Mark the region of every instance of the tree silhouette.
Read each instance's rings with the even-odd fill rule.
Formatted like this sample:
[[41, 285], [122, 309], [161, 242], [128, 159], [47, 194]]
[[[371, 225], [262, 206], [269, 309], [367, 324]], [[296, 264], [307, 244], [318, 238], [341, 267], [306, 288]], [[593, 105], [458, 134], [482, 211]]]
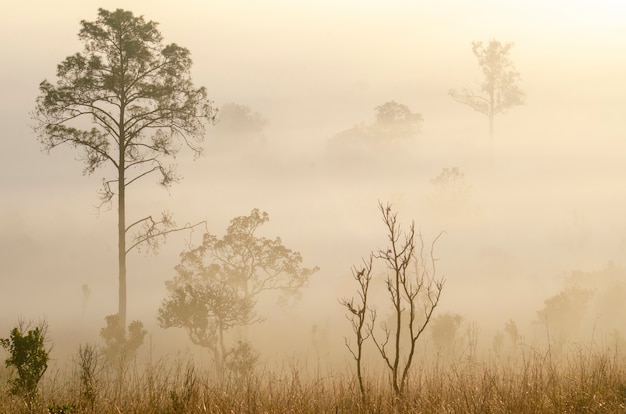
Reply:
[[400, 141], [413, 138], [418, 133], [424, 118], [421, 114], [412, 112], [408, 106], [393, 101], [389, 101], [374, 108], [375, 112], [374, 122], [369, 124], [360, 124], [336, 134], [332, 140], [342, 142], [351, 142], [381, 143], [388, 144], [389, 142]]
[[[34, 113], [35, 129], [44, 148], [48, 151], [65, 144], [83, 151], [84, 174], [92, 174], [97, 168], [108, 166], [113, 173], [114, 179], [103, 179], [101, 198], [103, 204], [109, 202], [117, 194], [118, 208], [119, 321], [123, 330], [126, 325], [126, 256], [134, 247], [150, 242], [156, 248], [160, 237], [176, 229], [170, 214], [163, 214], [162, 218], [154, 220], [151, 215], [126, 224], [126, 191], [130, 185], [152, 173], [159, 174], [161, 186], [168, 187], [178, 179], [173, 166], [166, 164], [164, 158], [174, 156], [183, 145], [199, 156], [206, 123], [214, 120], [216, 112], [204, 88], [195, 88], [190, 77], [192, 61], [188, 50], [175, 44], [164, 45], [156, 23], [120, 9], [112, 12], [99, 8], [97, 20], [92, 22], [82, 21], [79, 36], [84, 45], [83, 52], [69, 56], [58, 65], [56, 85], [45, 80], [40, 85], [40, 92]], [[127, 233], [140, 229], [130, 247], [127, 246]]]
[[[433, 241], [427, 258], [425, 254], [422, 234], [415, 234], [415, 226], [412, 222], [407, 232], [402, 229], [397, 218], [397, 213], [393, 211], [391, 205], [378, 203], [387, 232], [388, 245], [374, 253], [373, 257], [383, 262], [388, 270], [385, 281], [393, 311], [393, 321], [391, 326], [384, 324], [382, 337], [374, 332], [376, 310], [372, 310], [372, 320], [369, 326], [371, 337], [390, 372], [393, 391], [398, 397], [402, 394], [406, 385], [409, 371], [415, 355], [416, 343], [430, 322], [441, 295], [445, 280], [437, 277], [434, 253], [435, 244], [442, 234], [441, 232]], [[404, 353], [403, 340], [407, 350]]]
[[518, 86], [520, 76], [509, 56], [510, 51], [514, 43], [503, 44], [496, 40], [491, 40], [486, 46], [481, 42], [472, 42], [472, 50], [483, 72], [484, 78], [480, 86], [480, 93], [476, 92], [470, 88], [464, 88], [460, 91], [451, 88], [449, 93], [456, 100], [487, 116], [489, 123], [489, 153], [491, 158], [493, 150], [494, 120], [495, 115], [505, 112], [508, 108], [523, 104], [525, 95]]
[[368, 296], [371, 278], [373, 256], [371, 254], [368, 260], [363, 259], [363, 265], [357, 268], [355, 265], [352, 269], [352, 274], [358, 285], [358, 300], [345, 298], [339, 300], [340, 304], [349, 312], [346, 316], [351, 324], [352, 330], [356, 337], [356, 348], [350, 345], [348, 338], [345, 338], [345, 345], [355, 360], [357, 371], [357, 375], [362, 401], [366, 402], [366, 391], [364, 382], [363, 365], [363, 353], [364, 343], [371, 335], [371, 327], [368, 326], [367, 321], [371, 316], [371, 310], [368, 306]]
[[[421, 234], [415, 232], [415, 226], [412, 222], [407, 231], [403, 230], [391, 205], [379, 203], [379, 207], [386, 230], [388, 242], [387, 246], [371, 253], [369, 259], [363, 261], [363, 266], [352, 268], [353, 277], [358, 282], [358, 299], [350, 298], [339, 299], [348, 312], [347, 316], [356, 337], [356, 347], [350, 345], [347, 338], [345, 343], [357, 366], [357, 373], [362, 400], [366, 402], [366, 389], [364, 385], [362, 369], [363, 361], [363, 342], [371, 338], [390, 373], [390, 380], [395, 396], [400, 397], [403, 393], [415, 355], [417, 341], [432, 320], [435, 309], [438, 305], [445, 281], [442, 277], [437, 277], [434, 249], [436, 242], [443, 233], [439, 234], [431, 244], [429, 253], [424, 251], [426, 247]], [[389, 300], [392, 310], [389, 320], [382, 323], [382, 334], [376, 327], [377, 311], [368, 301], [372, 270], [372, 266], [375, 261], [383, 263], [387, 271], [384, 283], [389, 296]]]
[[216, 129], [230, 136], [242, 135], [259, 132], [267, 125], [268, 121], [264, 116], [257, 112], [253, 112], [251, 108], [245, 105], [230, 102], [225, 104], [220, 107], [218, 122], [216, 125]]
[[282, 301], [297, 296], [310, 277], [318, 268], [305, 268], [301, 266], [302, 260], [301, 254], [285, 247], [279, 238], [271, 239], [255, 236], [256, 229], [270, 220], [268, 214], [255, 208], [249, 216], [236, 217], [231, 222], [224, 237], [220, 239], [208, 232], [204, 235], [202, 244], [181, 254], [181, 262], [176, 267], [177, 276], [166, 284], [168, 293], [159, 310], [159, 323], [164, 328], [175, 327], [184, 328], [193, 343], [209, 349], [214, 358], [218, 372], [222, 372], [225, 360], [233, 350], [225, 345], [225, 333], [236, 325], [246, 325], [262, 320], [254, 311], [255, 302], [263, 294], [270, 291], [278, 292]]

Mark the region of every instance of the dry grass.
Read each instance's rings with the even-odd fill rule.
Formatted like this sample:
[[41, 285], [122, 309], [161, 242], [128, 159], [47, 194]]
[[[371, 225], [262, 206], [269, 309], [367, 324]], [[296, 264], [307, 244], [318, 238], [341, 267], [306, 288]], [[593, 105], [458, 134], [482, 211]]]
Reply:
[[[387, 378], [368, 378], [368, 400], [361, 401], [358, 384], [351, 374], [338, 374], [327, 377], [311, 376], [294, 367], [278, 373], [265, 371], [246, 378], [217, 381], [209, 370], [199, 370], [192, 362], [163, 361], [140, 368], [130, 364], [123, 372], [107, 368], [94, 371], [89, 394], [78, 363], [69, 364], [66, 369], [47, 373], [36, 412], [41, 413], [222, 413], [590, 413], [609, 413], [626, 412], [626, 374], [624, 361], [613, 354], [581, 350], [555, 361], [548, 352], [529, 351], [518, 354], [514, 362], [495, 359], [480, 363], [459, 361], [445, 365], [439, 361], [425, 367], [415, 367], [407, 392], [401, 399], [393, 397]], [[20, 399], [7, 394], [6, 371], [0, 372], [0, 413], [27, 413], [27, 409]]]

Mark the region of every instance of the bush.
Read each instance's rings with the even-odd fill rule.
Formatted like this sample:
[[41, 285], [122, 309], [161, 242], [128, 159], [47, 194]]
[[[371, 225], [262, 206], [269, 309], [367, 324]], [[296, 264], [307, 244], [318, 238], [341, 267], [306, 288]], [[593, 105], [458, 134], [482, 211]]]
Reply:
[[20, 321], [17, 326], [12, 330], [9, 338], [0, 338], [0, 345], [8, 351], [10, 357], [5, 360], [5, 365], [16, 369], [18, 376], [8, 381], [11, 387], [11, 393], [22, 397], [27, 403], [30, 406], [36, 397], [38, 384], [48, 367], [49, 351], [45, 347], [47, 324], [45, 321], [41, 323], [33, 329], [29, 329], [30, 325]]

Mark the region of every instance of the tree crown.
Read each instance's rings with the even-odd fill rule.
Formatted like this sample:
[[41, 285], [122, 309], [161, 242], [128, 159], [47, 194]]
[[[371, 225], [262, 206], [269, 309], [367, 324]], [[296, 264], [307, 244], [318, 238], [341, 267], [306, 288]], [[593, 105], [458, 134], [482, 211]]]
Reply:
[[[134, 15], [130, 12], [119, 9], [112, 12], [99, 8], [97, 21], [82, 21], [79, 36], [84, 45], [84, 50], [64, 59], [57, 67], [57, 80], [54, 84], [46, 80], [41, 83], [34, 116], [40, 140], [46, 151], [66, 143], [84, 150], [85, 173], [92, 173], [107, 161], [127, 173], [126, 185], [150, 172], [159, 171], [162, 177], [161, 184], [168, 185], [176, 180], [173, 171], [162, 163], [161, 157], [175, 155], [183, 144], [199, 155], [206, 122], [213, 122], [216, 112], [203, 87], [195, 89], [190, 74], [192, 61], [188, 50], [173, 43], [164, 46], [156, 23]], [[88, 128], [85, 121], [91, 121], [92, 127]]]

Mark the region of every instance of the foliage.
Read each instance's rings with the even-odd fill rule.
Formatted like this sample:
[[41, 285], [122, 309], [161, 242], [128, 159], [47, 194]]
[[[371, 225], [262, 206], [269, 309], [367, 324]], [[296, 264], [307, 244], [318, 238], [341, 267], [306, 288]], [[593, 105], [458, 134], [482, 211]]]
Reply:
[[239, 340], [227, 356], [225, 362], [225, 368], [234, 375], [236, 379], [241, 379], [249, 377], [253, 374], [254, 369], [258, 362], [259, 356], [258, 352], [254, 350], [250, 343], [251, 342]]
[[254, 306], [259, 296], [270, 291], [279, 293], [279, 301], [284, 302], [299, 295], [301, 289], [318, 269], [301, 267], [302, 255], [285, 247], [280, 238], [270, 239], [254, 235], [258, 228], [270, 220], [268, 214], [255, 208], [249, 216], [242, 216], [232, 219], [224, 237], [220, 239], [209, 233], [204, 234], [202, 244], [181, 254], [181, 263], [175, 267], [177, 274], [173, 280], [166, 282], [168, 297], [163, 301], [159, 310], [159, 323], [164, 328], [175, 327], [184, 328], [193, 343], [209, 349], [213, 356], [219, 373], [223, 372], [223, 364], [230, 351], [225, 343], [225, 335], [233, 326], [250, 324], [262, 320], [254, 313]]
[[13, 328], [9, 338], [0, 338], [0, 345], [9, 353], [9, 357], [5, 361], [5, 366], [15, 368], [17, 372], [17, 377], [9, 380], [11, 386], [10, 390], [12, 394], [20, 396], [26, 401], [27, 405], [31, 406], [37, 396], [37, 387], [42, 377], [48, 368], [49, 352], [45, 345], [47, 330], [47, 323], [44, 321], [33, 329], [29, 329], [31, 325], [19, 320], [18, 326]]
[[166, 282], [168, 297], [163, 301], [159, 310], [159, 323], [163, 328], [175, 327], [184, 328], [187, 332], [190, 339], [194, 344], [207, 348], [212, 353], [218, 372], [223, 373], [223, 365], [228, 353], [224, 340], [225, 333], [234, 326], [250, 324], [257, 319], [253, 312], [254, 303], [251, 298], [240, 295], [236, 287], [230, 285], [230, 279], [219, 265], [213, 264], [194, 271], [187, 270], [182, 264], [176, 267], [178, 274], [173, 281]]
[[[175, 156], [183, 145], [199, 155], [201, 151], [200, 143], [203, 139], [206, 123], [214, 120], [216, 112], [204, 88], [194, 88], [190, 74], [192, 61], [188, 50], [173, 43], [164, 45], [156, 23], [121, 9], [112, 12], [99, 8], [97, 21], [82, 21], [78, 37], [84, 45], [84, 50], [66, 58], [57, 66], [57, 82], [42, 81], [34, 112], [35, 130], [44, 149], [49, 151], [65, 144], [82, 151], [81, 160], [85, 163], [84, 174], [93, 174], [97, 168], [107, 166], [113, 170], [114, 178], [104, 179], [101, 194], [102, 204], [109, 203], [117, 191], [118, 205], [119, 314], [122, 330], [126, 324], [126, 256], [129, 251], [126, 246], [126, 232], [136, 224], [144, 222], [155, 225], [146, 241], [170, 231], [169, 221], [142, 219], [126, 227], [125, 193], [128, 186], [151, 173], [159, 174], [161, 185], [167, 187], [178, 180], [174, 166], [166, 164], [164, 158]], [[86, 127], [86, 121], [92, 124], [91, 128]]]
[[[107, 360], [117, 365], [124, 363], [126, 361], [134, 358], [138, 349], [142, 344], [147, 331], [143, 329], [143, 323], [137, 320], [131, 322], [128, 326], [128, 334], [121, 324], [119, 314], [114, 314], [105, 317], [106, 325], [100, 332], [100, 336], [104, 339], [105, 343], [103, 353]], [[97, 362], [93, 361], [94, 365]]]

